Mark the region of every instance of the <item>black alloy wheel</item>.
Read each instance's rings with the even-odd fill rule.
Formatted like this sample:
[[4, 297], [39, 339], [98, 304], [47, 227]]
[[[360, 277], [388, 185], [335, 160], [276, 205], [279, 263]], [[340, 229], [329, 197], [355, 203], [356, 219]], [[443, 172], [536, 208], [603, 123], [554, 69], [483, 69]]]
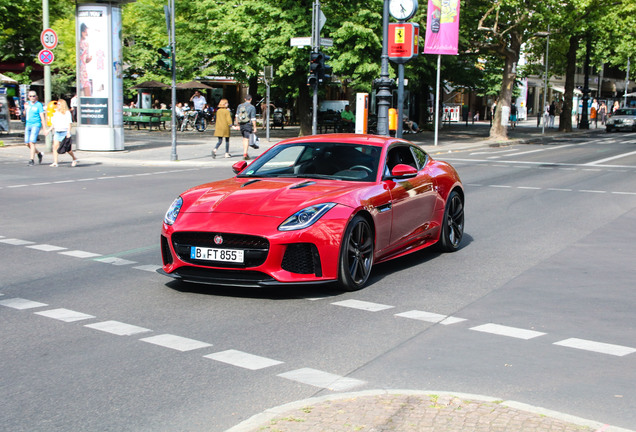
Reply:
[[347, 291], [355, 291], [361, 289], [366, 283], [370, 275], [373, 263], [374, 245], [373, 232], [367, 220], [360, 215], [356, 215], [347, 227], [344, 236], [340, 254], [339, 271], [339, 284], [341, 288]]
[[456, 191], [452, 191], [449, 196], [446, 205], [445, 213], [442, 223], [442, 230], [438, 244], [440, 250], [444, 252], [452, 252], [458, 249], [462, 239], [464, 230], [464, 204], [460, 194]]

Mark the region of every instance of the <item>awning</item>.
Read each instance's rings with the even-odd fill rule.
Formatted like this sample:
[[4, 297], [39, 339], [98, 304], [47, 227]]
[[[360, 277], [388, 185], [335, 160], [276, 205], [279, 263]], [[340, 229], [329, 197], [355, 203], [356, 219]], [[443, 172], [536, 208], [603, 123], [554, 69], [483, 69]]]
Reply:
[[19, 83], [15, 80], [7, 76], [0, 73], [0, 83], [7, 84], [16, 84]]
[[[565, 93], [565, 87], [555, 86], [550, 87], [555, 91], [561, 93]], [[576, 95], [580, 95], [584, 94], [579, 90], [575, 88], [574, 90], [574, 94]], [[591, 89], [590, 87], [590, 90], [594, 90], [596, 89]]]

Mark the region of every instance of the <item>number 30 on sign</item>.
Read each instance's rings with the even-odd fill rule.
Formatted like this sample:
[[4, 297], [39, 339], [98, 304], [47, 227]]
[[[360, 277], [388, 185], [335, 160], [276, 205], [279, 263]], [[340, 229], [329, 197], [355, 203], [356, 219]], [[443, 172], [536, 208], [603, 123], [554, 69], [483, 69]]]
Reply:
[[45, 49], [52, 49], [56, 47], [58, 43], [58, 37], [56, 33], [53, 29], [48, 28], [43, 30], [41, 34], [41, 40], [42, 44]]

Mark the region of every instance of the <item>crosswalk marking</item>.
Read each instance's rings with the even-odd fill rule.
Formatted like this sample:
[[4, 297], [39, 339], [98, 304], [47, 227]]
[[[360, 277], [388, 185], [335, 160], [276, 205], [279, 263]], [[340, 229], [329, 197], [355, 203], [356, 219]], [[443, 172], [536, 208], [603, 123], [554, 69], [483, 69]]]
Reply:
[[395, 306], [392, 306], [351, 299], [332, 303], [333, 305], [351, 308], [375, 312], [392, 308]]
[[203, 356], [207, 358], [225, 363], [235, 366], [245, 368], [251, 370], [257, 370], [284, 363], [281, 361], [275, 360], [231, 349]]
[[187, 338], [169, 334], [164, 334], [145, 338], [139, 340], [183, 352], [213, 346], [211, 344]]
[[66, 322], [73, 322], [82, 320], [95, 318], [95, 316], [90, 315], [75, 311], [62, 308], [43, 311], [35, 312], [35, 314], [55, 319]]
[[141, 327], [124, 323], [117, 321], [110, 320], [101, 322], [85, 325], [85, 327], [121, 336], [128, 336], [147, 332], [151, 332], [151, 330], [146, 328]]
[[578, 349], [617, 356], [624, 356], [629, 354], [636, 353], [636, 349], [629, 347], [581, 339], [575, 338], [571, 338], [553, 343], [555, 345]]
[[342, 391], [351, 389], [365, 384], [365, 381], [349, 378], [310, 368], [303, 368], [279, 374], [277, 376], [301, 383], [310, 385], [335, 391]]
[[155, 265], [140, 265], [142, 266], [137, 266], [132, 268], [136, 269], [149, 272], [156, 272], [159, 268], [160, 270], [161, 266]]
[[506, 326], [490, 323], [470, 328], [471, 330], [505, 336], [517, 338], [526, 340], [534, 338], [545, 335], [546, 333], [530, 330]]

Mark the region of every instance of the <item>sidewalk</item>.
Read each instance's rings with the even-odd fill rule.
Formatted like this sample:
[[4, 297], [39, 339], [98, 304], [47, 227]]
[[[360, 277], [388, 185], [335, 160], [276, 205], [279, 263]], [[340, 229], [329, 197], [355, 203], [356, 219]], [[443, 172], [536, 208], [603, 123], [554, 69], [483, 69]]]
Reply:
[[[212, 159], [211, 152], [218, 139], [213, 136], [213, 128], [201, 133], [195, 131], [177, 132], [176, 149], [177, 161], [171, 161], [172, 147], [171, 132], [162, 130], [132, 129], [124, 128], [125, 145], [124, 151], [101, 152], [97, 151], [76, 151], [76, 156], [80, 162], [79, 167], [83, 164], [96, 164], [142, 166], [228, 166], [242, 159], [242, 140], [236, 131], [232, 131], [230, 142], [231, 159], [224, 158], [225, 148], [223, 143], [218, 152], [216, 159]], [[432, 155], [474, 148], [525, 143], [540, 143], [553, 138], [601, 133], [604, 129], [576, 130], [567, 134], [558, 132], [556, 128], [549, 128], [542, 134], [540, 127], [536, 127], [536, 119], [521, 122], [516, 129], [509, 129], [509, 140], [504, 142], [489, 139], [490, 126], [488, 122], [480, 122], [468, 125], [464, 123], [445, 125], [439, 130], [438, 145], [434, 145], [434, 133], [429, 131], [415, 134], [405, 134], [404, 138], [417, 144]], [[0, 134], [0, 158], [28, 161], [28, 151], [23, 142], [22, 123], [12, 120], [10, 135]], [[254, 158], [273, 145], [283, 139], [299, 136], [299, 126], [291, 126], [282, 130], [278, 128], [270, 130], [270, 140], [267, 142], [265, 130], [259, 129], [258, 134], [261, 141], [261, 148], [257, 150], [250, 149], [250, 157]], [[44, 152], [43, 166], [51, 163], [52, 157], [46, 150], [44, 136], [39, 136], [38, 149]], [[60, 156], [61, 162], [69, 158], [66, 156]]]
[[294, 402], [267, 410], [227, 430], [226, 432], [414, 432], [545, 432], [549, 431], [576, 432], [631, 432], [624, 429], [512, 401], [505, 401], [483, 396], [448, 392], [426, 392], [405, 390], [389, 391], [380, 390], [324, 396]]

